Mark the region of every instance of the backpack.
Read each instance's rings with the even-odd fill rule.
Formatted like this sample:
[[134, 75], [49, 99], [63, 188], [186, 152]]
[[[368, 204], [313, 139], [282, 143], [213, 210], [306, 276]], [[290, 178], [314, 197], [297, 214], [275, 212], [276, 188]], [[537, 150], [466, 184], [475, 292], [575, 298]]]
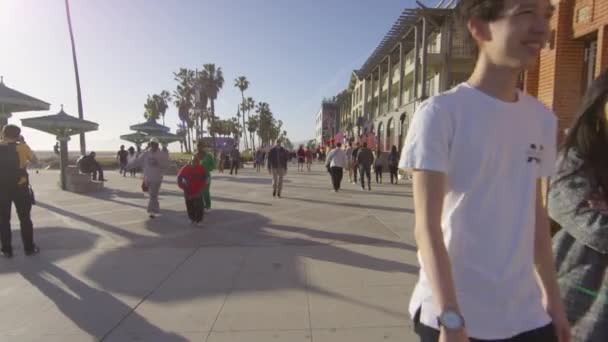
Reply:
[[16, 143], [0, 143], [0, 188], [3, 192], [6, 189], [17, 186], [19, 178], [22, 172], [20, 168], [19, 157], [16, 148]]

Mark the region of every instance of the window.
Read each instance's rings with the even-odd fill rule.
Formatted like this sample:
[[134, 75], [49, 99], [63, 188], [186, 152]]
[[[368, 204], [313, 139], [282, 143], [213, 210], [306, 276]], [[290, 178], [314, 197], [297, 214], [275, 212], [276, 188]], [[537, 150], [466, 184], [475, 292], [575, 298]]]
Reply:
[[584, 57], [583, 74], [583, 85], [582, 89], [583, 93], [590, 87], [595, 77], [595, 72], [597, 57], [597, 40], [593, 40], [585, 43]]

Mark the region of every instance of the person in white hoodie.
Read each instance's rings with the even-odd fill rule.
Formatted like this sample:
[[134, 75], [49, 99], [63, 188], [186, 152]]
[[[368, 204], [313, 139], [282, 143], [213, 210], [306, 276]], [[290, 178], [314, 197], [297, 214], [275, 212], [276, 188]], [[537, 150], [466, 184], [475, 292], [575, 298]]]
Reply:
[[167, 152], [164, 152], [159, 149], [159, 140], [153, 137], [150, 141], [150, 148], [141, 154], [139, 157], [128, 164], [127, 169], [143, 168], [144, 182], [148, 189], [149, 195], [149, 201], [147, 210], [151, 218], [155, 218], [156, 214], [160, 213], [160, 208], [158, 198], [164, 172], [167, 167], [169, 160]]
[[342, 148], [342, 143], [337, 143], [335, 148], [330, 151], [327, 157], [326, 162], [326, 166], [331, 176], [332, 180], [333, 187], [335, 192], [339, 191], [341, 183], [343, 176], [343, 170], [347, 163], [347, 159], [346, 152]]

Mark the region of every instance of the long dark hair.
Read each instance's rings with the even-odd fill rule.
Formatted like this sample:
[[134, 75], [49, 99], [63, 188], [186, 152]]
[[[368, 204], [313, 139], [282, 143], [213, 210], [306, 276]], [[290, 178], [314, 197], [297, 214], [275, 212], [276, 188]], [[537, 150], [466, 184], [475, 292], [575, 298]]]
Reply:
[[608, 70], [602, 73], [592, 84], [588, 90], [579, 109], [575, 123], [569, 131], [561, 147], [562, 154], [566, 155], [574, 149], [582, 160], [581, 166], [576, 170], [562, 178], [563, 179], [578, 173], [582, 173], [586, 176], [598, 182], [602, 190], [608, 195], [608, 132], [604, 109], [608, 96]]

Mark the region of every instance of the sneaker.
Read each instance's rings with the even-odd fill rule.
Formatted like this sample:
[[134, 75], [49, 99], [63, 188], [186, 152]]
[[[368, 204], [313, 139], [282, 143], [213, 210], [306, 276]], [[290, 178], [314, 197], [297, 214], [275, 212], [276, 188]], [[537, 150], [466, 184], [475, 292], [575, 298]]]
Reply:
[[150, 214], [149, 217], [150, 219], [154, 219], [156, 216], [154, 214]]
[[272, 195], [274, 196], [272, 197], [276, 197], [276, 191], [273, 191]]
[[2, 251], [1, 253], [3, 257], [7, 258], [8, 259], [12, 258], [13, 256], [13, 252], [11, 251]]
[[32, 256], [40, 253], [40, 250], [38, 246], [34, 246], [31, 250], [26, 250], [25, 253], [26, 256]]

